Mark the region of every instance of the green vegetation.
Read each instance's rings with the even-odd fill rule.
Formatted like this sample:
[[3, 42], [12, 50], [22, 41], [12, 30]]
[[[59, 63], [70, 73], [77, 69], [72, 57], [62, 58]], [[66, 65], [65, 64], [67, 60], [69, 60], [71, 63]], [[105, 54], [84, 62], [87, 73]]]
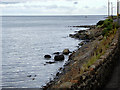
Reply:
[[[113, 22], [113, 20], [111, 19], [106, 19], [104, 22], [103, 21], [101, 22], [100, 22], [98, 26], [96, 27], [102, 28], [103, 32], [102, 30], [102, 34], [104, 38], [98, 43], [96, 43], [95, 48], [95, 50], [93, 56], [87, 61], [89, 62], [87, 62], [82, 66], [86, 69], [88, 69], [88, 67], [95, 63], [97, 59], [98, 60], [100, 57], [101, 56], [105, 54], [103, 53], [105, 53], [107, 48], [109, 48], [110, 44], [112, 41], [114, 37], [114, 36], [116, 33], [118, 27], [117, 23]], [[103, 23], [102, 25], [101, 23], [103, 22]]]
[[106, 19], [102, 25], [103, 29], [104, 28], [102, 32], [103, 37], [104, 36], [108, 36], [110, 30], [111, 31], [113, 28], [113, 20], [111, 19]]
[[117, 24], [118, 23], [113, 22], [113, 20], [111, 19], [106, 19], [102, 25], [100, 26], [103, 28], [102, 35], [105, 36], [109, 36], [113, 31], [115, 29], [119, 27]]

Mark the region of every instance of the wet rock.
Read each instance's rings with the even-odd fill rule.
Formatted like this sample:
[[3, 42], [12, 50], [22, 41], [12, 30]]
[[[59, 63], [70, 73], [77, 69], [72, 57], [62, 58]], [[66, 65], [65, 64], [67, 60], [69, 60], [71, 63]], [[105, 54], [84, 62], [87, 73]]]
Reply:
[[32, 78], [32, 80], [35, 80], [35, 78]]
[[84, 42], [82, 42], [77, 45], [82, 46], [84, 45]]
[[59, 74], [59, 72], [57, 72], [56, 75], [57, 77]]
[[74, 34], [69, 34], [69, 37], [72, 37], [73, 35]]
[[31, 77], [33, 75], [27, 75], [27, 77]]
[[55, 55], [54, 60], [56, 61], [60, 61], [64, 60], [64, 55]]
[[46, 55], [43, 57], [48, 59], [52, 57], [49, 55]]
[[87, 31], [85, 30], [82, 30], [78, 31], [78, 33], [83, 33]]
[[45, 63], [52, 64], [56, 62], [53, 62], [49, 61], [51, 62], [47, 62]]
[[68, 55], [70, 53], [69, 49], [64, 49], [63, 52], [63, 54]]
[[98, 27], [98, 25], [102, 25], [104, 22], [104, 20], [102, 20], [98, 22], [97, 25]]
[[60, 52], [54, 52], [56, 53], [52, 53], [55, 54], [60, 54]]

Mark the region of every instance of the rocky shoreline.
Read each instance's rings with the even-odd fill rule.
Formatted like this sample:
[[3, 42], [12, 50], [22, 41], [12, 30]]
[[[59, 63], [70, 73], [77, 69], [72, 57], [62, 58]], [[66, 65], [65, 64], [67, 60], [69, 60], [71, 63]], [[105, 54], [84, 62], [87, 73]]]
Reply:
[[[93, 55], [93, 50], [96, 48], [92, 48], [95, 46], [90, 46], [94, 44], [92, 43], [95, 43], [100, 40], [102, 40], [103, 36], [102, 35], [101, 36], [102, 32], [101, 28], [97, 27], [99, 25], [84, 25], [80, 26], [69, 26], [72, 27], [79, 27], [90, 28], [86, 30], [80, 30], [78, 31], [74, 34], [69, 34], [70, 37], [73, 38], [81, 40], [82, 40], [84, 41], [78, 44], [78, 45], [83, 47], [79, 48], [78, 49], [77, 51], [73, 51], [72, 55], [71, 53], [68, 60], [63, 67], [64, 68], [60, 68], [58, 72], [57, 71], [56, 75], [53, 80], [51, 80], [48, 84], [47, 82], [46, 86], [43, 86], [43, 89], [46, 89], [44, 90], [52, 88], [57, 88], [53, 86], [56, 84], [61, 83], [62, 83], [62, 80], [59, 80], [64, 77], [64, 75], [68, 73], [70, 71], [71, 67], [71, 65], [75, 63], [77, 61], [72, 59], [76, 59], [75, 58], [77, 59], [79, 54], [82, 56], [80, 57], [82, 58], [78, 57], [83, 60], [84, 58], [84, 61], [80, 61], [79, 64], [80, 65], [84, 63], [85, 61], [86, 60], [91, 57], [92, 53]], [[80, 71], [79, 69], [82, 68], [79, 66], [77, 67], [75, 67], [79, 70], [78, 71]], [[60, 88], [64, 87], [65, 86], [61, 86]], [[69, 82], [68, 85], [71, 85]], [[73, 82], [75, 82], [74, 79]], [[71, 77], [70, 74], [69, 76]]]
[[[108, 71], [109, 67], [112, 62], [110, 61], [114, 61], [114, 57], [116, 57], [119, 55], [115, 54], [118, 53], [119, 51], [119, 50], [115, 48], [119, 48], [118, 45], [119, 45], [118, 40], [119, 34], [115, 32], [117, 32], [117, 31], [115, 23], [110, 19], [106, 19], [105, 21], [99, 21], [93, 28], [93, 24], [88, 30], [82, 30], [78, 31], [74, 34], [70, 34], [69, 36], [76, 39], [83, 40], [83, 42], [78, 45], [83, 46], [71, 54], [70, 55], [68, 60], [64, 66], [64, 67], [59, 69], [58, 73], [56, 75], [53, 80], [52, 80], [44, 86], [43, 85], [43, 89], [47, 89], [49, 90], [58, 88], [61, 89], [66, 89], [71, 88], [73, 89], [82, 88], [85, 90], [89, 90], [88, 88], [94, 89], [95, 88], [101, 87], [102, 84], [106, 84], [103, 82], [105, 81], [104, 78], [105, 78], [110, 74], [106, 74], [104, 71], [104, 69], [110, 73], [112, 69]], [[108, 28], [109, 31], [107, 32], [104, 31]], [[109, 63], [106, 63], [106, 60], [107, 58], [108, 60]], [[110, 25], [114, 25], [111, 28], [110, 30]], [[99, 75], [103, 75], [103, 79], [101, 76]], [[108, 68], [105, 69], [106, 65]], [[84, 26], [87, 27], [88, 29], [88, 26]], [[90, 86], [93, 85], [95, 86]], [[81, 27], [83, 27], [82, 25]], [[108, 56], [109, 55], [111, 56]], [[92, 83], [89, 83], [90, 82]]]

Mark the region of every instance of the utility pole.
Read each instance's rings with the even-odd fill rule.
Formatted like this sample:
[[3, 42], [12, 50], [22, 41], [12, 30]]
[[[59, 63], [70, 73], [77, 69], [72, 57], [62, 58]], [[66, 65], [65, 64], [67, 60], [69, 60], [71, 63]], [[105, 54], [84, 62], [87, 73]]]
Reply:
[[108, 18], [110, 15], [110, 4], [109, 0], [108, 1]]
[[119, 0], [117, 0], [117, 22], [119, 25]]
[[113, 3], [111, 1], [111, 16], [113, 19]]

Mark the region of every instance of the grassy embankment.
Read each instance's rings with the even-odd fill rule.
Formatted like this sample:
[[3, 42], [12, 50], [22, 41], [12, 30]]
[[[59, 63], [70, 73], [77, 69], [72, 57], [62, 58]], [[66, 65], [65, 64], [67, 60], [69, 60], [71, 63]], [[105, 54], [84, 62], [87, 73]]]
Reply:
[[[84, 69], [86, 69], [87, 70], [89, 66], [90, 66], [100, 58], [100, 56], [101, 56], [106, 52], [107, 48], [109, 48], [110, 45], [114, 37], [114, 36], [116, 33], [118, 26], [116, 22], [112, 22], [114, 21], [111, 19], [106, 19], [103, 23], [102, 25], [99, 25], [96, 27], [101, 28], [102, 28], [102, 33], [103, 39], [99, 42], [101, 43], [97, 44], [95, 48], [97, 49], [95, 50], [93, 56], [88, 60], [89, 61], [84, 64], [83, 65]], [[81, 71], [81, 75], [83, 73], [82, 69]]]

